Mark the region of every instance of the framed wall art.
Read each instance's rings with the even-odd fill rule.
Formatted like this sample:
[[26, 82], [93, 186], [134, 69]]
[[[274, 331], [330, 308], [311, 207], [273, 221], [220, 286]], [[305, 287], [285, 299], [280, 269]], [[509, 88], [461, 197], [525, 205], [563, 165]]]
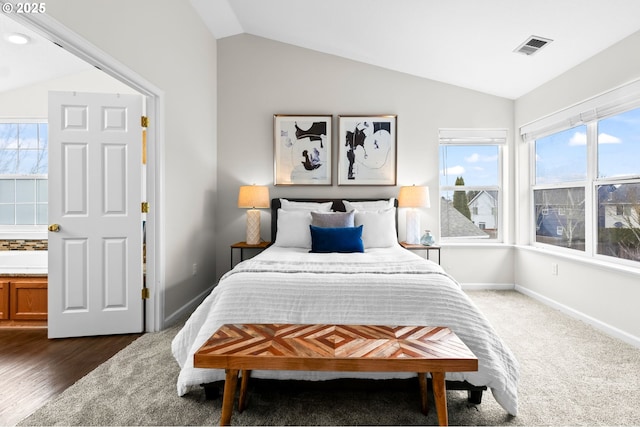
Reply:
[[274, 118], [274, 185], [332, 185], [332, 115], [284, 115], [276, 114]]
[[338, 153], [338, 185], [396, 185], [396, 169], [397, 139], [396, 135], [397, 115], [380, 115], [378, 116], [339, 116], [338, 139], [339, 148]]

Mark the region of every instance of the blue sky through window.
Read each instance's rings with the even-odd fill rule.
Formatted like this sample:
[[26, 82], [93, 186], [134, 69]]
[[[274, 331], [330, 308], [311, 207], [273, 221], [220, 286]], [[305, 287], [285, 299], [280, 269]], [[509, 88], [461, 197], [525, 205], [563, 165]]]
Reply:
[[610, 177], [636, 175], [640, 175], [640, 108], [639, 108], [600, 121], [598, 125], [598, 147], [599, 155], [598, 176], [602, 178]]
[[[635, 175], [640, 175], [640, 108], [639, 108], [598, 121], [598, 178], [608, 178]], [[587, 176], [587, 125], [582, 125], [536, 140], [536, 184], [583, 181]]]
[[536, 184], [546, 184], [562, 182], [566, 182], [585, 181], [587, 174], [587, 148], [586, 144], [587, 126], [582, 125], [541, 138], [535, 141], [536, 147], [535, 151], [536, 159]]
[[455, 185], [456, 177], [462, 176], [466, 186], [495, 186], [499, 184], [499, 154], [498, 147], [494, 145], [442, 145], [440, 148], [440, 169], [439, 173], [441, 186], [450, 186]]

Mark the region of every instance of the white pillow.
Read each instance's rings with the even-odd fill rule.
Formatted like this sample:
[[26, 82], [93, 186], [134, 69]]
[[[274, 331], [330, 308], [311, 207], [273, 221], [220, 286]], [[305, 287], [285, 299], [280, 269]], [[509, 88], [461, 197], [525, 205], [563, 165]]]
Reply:
[[391, 198], [387, 200], [371, 201], [351, 201], [343, 200], [343, 203], [345, 206], [346, 211], [356, 210], [357, 211], [377, 211], [384, 210], [389, 208], [393, 208], [395, 200], [394, 198]]
[[299, 210], [287, 211], [282, 209], [278, 209], [277, 229], [276, 240], [273, 246], [288, 247], [298, 247], [311, 249], [311, 238], [310, 227], [312, 219], [311, 214], [309, 210]]
[[326, 202], [322, 203], [316, 202], [304, 202], [290, 201], [286, 199], [280, 199], [281, 207], [284, 210], [290, 211], [297, 210], [305, 210], [321, 212], [330, 212], [332, 208], [332, 202]]
[[364, 225], [362, 234], [362, 238], [365, 249], [383, 247], [391, 247], [398, 244], [396, 229], [396, 207], [385, 209], [386, 210], [376, 211], [355, 212], [355, 226]]

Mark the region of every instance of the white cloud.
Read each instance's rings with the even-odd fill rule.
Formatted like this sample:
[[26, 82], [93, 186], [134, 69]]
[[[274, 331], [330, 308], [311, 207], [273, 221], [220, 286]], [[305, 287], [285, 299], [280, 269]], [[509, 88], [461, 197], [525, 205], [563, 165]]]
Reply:
[[[569, 146], [575, 146], [586, 145], [587, 141], [586, 133], [580, 132], [575, 132], [569, 141]], [[620, 138], [604, 133], [600, 133], [598, 136], [598, 144], [617, 144], [623, 142]]]
[[448, 176], [460, 176], [464, 174], [466, 169], [462, 166], [458, 165], [459, 166], [453, 166], [449, 168], [445, 169], [443, 175]]
[[481, 156], [481, 155], [477, 153], [473, 153], [471, 156], [465, 157], [465, 161], [469, 163], [486, 162], [494, 162], [496, 161], [498, 157], [497, 155], [491, 156]]
[[477, 153], [473, 153], [471, 156], [467, 157], [465, 157], [465, 161], [469, 163], [474, 163], [479, 161], [480, 155]]
[[605, 133], [600, 133], [598, 136], [598, 143], [601, 144], [617, 144], [622, 142], [623, 141], [619, 138]]
[[587, 142], [587, 138], [586, 133], [580, 132], [575, 132], [573, 136], [571, 137], [569, 141], [569, 145], [572, 146], [586, 145]]

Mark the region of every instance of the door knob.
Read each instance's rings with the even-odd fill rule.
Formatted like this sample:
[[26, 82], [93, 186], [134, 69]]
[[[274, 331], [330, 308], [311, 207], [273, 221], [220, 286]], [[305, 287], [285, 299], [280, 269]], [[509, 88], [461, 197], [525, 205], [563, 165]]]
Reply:
[[48, 230], [51, 232], [59, 232], [60, 228], [59, 224], [52, 224], [48, 226]]

